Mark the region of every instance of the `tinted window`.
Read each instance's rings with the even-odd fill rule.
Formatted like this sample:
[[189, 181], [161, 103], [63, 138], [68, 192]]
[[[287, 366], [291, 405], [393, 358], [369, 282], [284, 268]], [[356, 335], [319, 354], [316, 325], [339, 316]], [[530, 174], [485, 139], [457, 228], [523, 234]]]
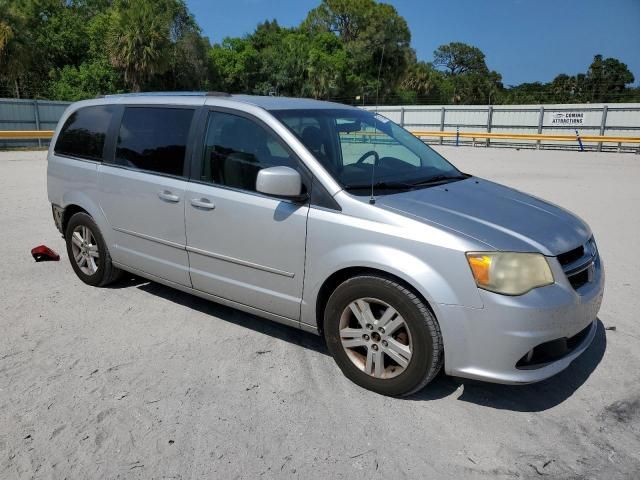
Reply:
[[63, 127], [57, 141], [54, 149], [55, 153], [65, 155], [94, 160], [102, 160], [102, 158], [106, 135], [108, 129], [112, 118], [114, 108], [111, 106], [95, 106], [83, 108], [75, 112], [68, 118]]
[[135, 168], [169, 175], [182, 176], [184, 171], [185, 154], [188, 134], [194, 113], [193, 109], [141, 107], [127, 107], [124, 112], [118, 138], [116, 153], [116, 163]]
[[255, 191], [257, 172], [263, 168], [277, 166], [288, 166], [296, 168], [297, 164], [279, 139], [257, 123], [247, 118], [225, 113], [211, 112], [208, 119], [201, 175], [201, 180], [247, 190]]

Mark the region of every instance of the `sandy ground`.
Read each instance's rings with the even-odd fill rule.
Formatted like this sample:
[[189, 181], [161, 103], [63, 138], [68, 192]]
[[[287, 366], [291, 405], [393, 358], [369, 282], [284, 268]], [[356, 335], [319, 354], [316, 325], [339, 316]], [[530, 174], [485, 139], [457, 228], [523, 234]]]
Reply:
[[[129, 279], [105, 290], [86, 286], [75, 277], [66, 256], [63, 242], [54, 226], [46, 196], [44, 152], [3, 152], [0, 161], [0, 479], [27, 478], [423, 478], [637, 478], [640, 474], [640, 305], [638, 240], [640, 233], [640, 155], [443, 147], [444, 154], [465, 170], [541, 196], [575, 211], [593, 226], [606, 265], [608, 283], [595, 344], [563, 373], [537, 385], [512, 387], [440, 377], [423, 392], [403, 400], [382, 397], [356, 387], [342, 376], [318, 337], [271, 323], [143, 280]], [[30, 248], [43, 242], [63, 254], [61, 262], [35, 263], [29, 255]]]

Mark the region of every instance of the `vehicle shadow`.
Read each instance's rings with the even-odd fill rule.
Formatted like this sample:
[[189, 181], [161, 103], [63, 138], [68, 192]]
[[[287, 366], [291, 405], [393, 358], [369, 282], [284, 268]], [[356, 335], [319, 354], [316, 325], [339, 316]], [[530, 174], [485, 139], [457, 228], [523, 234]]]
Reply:
[[604, 326], [598, 318], [596, 334], [593, 341], [589, 348], [581, 355], [566, 369], [560, 373], [544, 381], [527, 385], [502, 385], [452, 377], [442, 376], [422, 391], [409, 398], [413, 400], [432, 400], [432, 395], [429, 391], [432, 385], [440, 389], [454, 391], [462, 385], [463, 391], [458, 400], [492, 408], [523, 412], [536, 412], [543, 411], [558, 405], [573, 395], [575, 391], [583, 385], [601, 361], [605, 353], [607, 341]]
[[[461, 388], [462, 392], [457, 400], [492, 408], [523, 412], [537, 412], [549, 409], [565, 401], [579, 388], [583, 385], [603, 358], [607, 343], [604, 325], [598, 319], [595, 337], [589, 348], [564, 371], [544, 381], [528, 385], [501, 385], [447, 376], [441, 373], [423, 390], [405, 399], [409, 401], [426, 401], [446, 398]], [[128, 275], [108, 288], [124, 288], [135, 287], [143, 291], [205, 314], [214, 316], [218, 319], [238, 325], [306, 349], [310, 349], [329, 356], [324, 340], [319, 336], [270, 321], [258, 317], [139, 277]]]
[[257, 332], [324, 354], [329, 355], [323, 340], [317, 335], [264, 319], [248, 313], [210, 301], [182, 291], [139, 277], [128, 275], [108, 287], [117, 289], [134, 287], [145, 292], [165, 299], [194, 310], [243, 327], [249, 328]]

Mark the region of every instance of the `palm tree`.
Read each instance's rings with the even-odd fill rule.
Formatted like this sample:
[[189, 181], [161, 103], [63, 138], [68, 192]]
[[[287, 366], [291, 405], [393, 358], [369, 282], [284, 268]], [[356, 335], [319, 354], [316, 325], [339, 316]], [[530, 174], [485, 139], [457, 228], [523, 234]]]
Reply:
[[436, 80], [437, 73], [429, 63], [419, 62], [410, 69], [401, 83], [402, 88], [411, 91], [413, 91], [420, 95], [429, 95], [437, 85]]
[[15, 98], [20, 98], [21, 94], [20, 89], [20, 78], [28, 71], [31, 60], [31, 51], [28, 47], [27, 33], [26, 25], [26, 20], [19, 10], [4, 4], [0, 6], [0, 80], [4, 80], [8, 83], [13, 85]]
[[4, 20], [0, 20], [0, 56], [3, 56], [4, 51], [13, 35], [13, 31], [10, 25]]
[[172, 14], [171, 9], [161, 4], [147, 0], [137, 0], [133, 6], [123, 2], [116, 12], [109, 37], [108, 52], [111, 64], [123, 71], [125, 82], [130, 85], [131, 90], [137, 92], [155, 75], [164, 73], [170, 66], [171, 43], [170, 36], [171, 32]]

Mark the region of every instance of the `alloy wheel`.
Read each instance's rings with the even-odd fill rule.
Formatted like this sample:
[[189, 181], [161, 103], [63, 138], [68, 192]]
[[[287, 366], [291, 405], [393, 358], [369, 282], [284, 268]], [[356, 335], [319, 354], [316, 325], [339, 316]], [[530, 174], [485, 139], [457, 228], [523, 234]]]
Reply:
[[74, 228], [71, 236], [72, 250], [73, 257], [77, 265], [83, 273], [90, 276], [95, 274], [98, 269], [98, 264], [100, 255], [97, 242], [93, 234], [89, 228], [83, 225], [79, 225]]
[[375, 298], [360, 298], [350, 303], [344, 310], [341, 316], [339, 329], [341, 344], [352, 363], [362, 371], [375, 378], [388, 379], [399, 375], [406, 370], [411, 360], [413, 349], [411, 333], [407, 324], [401, 315], [390, 304]]

